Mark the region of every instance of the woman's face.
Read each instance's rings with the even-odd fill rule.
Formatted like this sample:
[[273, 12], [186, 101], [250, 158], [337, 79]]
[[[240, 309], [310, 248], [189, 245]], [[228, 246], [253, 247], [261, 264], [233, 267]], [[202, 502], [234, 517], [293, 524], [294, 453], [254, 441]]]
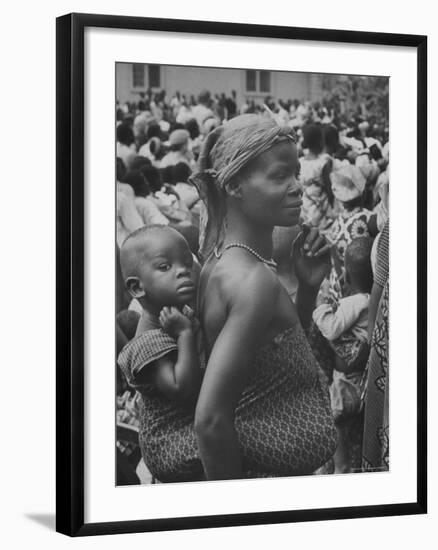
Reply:
[[297, 172], [299, 163], [295, 144], [289, 141], [285, 141], [274, 146], [252, 162], [245, 171], [241, 183], [241, 206], [243, 213], [259, 224], [270, 226], [291, 226], [298, 223], [302, 204], [302, 191], [297, 179]]

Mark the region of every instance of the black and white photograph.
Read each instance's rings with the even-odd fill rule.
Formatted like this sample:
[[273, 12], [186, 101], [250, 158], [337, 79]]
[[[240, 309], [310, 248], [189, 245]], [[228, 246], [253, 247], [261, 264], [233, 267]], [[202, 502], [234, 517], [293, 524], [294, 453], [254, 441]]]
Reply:
[[115, 68], [114, 119], [115, 195], [116, 348], [115, 352], [116, 486], [321, 475], [378, 475], [391, 469], [389, 413], [389, 294], [390, 78], [386, 75], [341, 74], [117, 62]]
[[13, 377], [2, 392], [2, 548], [110, 550], [136, 546], [154, 550], [274, 550], [281, 548], [379, 550], [383, 545], [405, 550], [434, 548], [438, 516], [436, 431], [438, 370], [434, 358], [438, 265], [434, 233], [438, 172], [434, 154], [438, 141], [433, 122], [438, 119], [437, 27], [431, 2], [419, 0], [411, 11], [394, 2], [271, 2], [257, 5], [233, 0], [144, 2], [60, 0], [55, 3], [8, 3], [3, 17], [2, 110], [4, 163], [2, 286], [4, 373]]

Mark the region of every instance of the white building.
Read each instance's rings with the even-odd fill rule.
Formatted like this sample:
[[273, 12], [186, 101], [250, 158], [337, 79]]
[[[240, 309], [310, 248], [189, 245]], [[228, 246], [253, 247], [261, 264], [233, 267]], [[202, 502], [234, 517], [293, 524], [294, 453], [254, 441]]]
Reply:
[[269, 96], [280, 99], [318, 100], [321, 95], [321, 74], [256, 70], [209, 68], [188, 66], [152, 65], [144, 64], [118, 63], [116, 67], [116, 98], [122, 103], [129, 101], [138, 101], [140, 92], [145, 92], [148, 88], [157, 91], [164, 89], [169, 99], [177, 91], [189, 98], [193, 94], [196, 98], [203, 89], [207, 89], [213, 94], [223, 93], [230, 95], [232, 90], [236, 90], [238, 106], [242, 103], [244, 99], [252, 99], [259, 101]]

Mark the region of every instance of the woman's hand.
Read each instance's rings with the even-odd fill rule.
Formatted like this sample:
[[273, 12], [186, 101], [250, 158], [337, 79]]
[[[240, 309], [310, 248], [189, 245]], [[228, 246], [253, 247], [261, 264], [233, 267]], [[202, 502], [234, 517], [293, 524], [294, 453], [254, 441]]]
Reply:
[[303, 225], [302, 231], [294, 241], [292, 254], [296, 275], [300, 284], [304, 286], [316, 289], [320, 286], [330, 269], [330, 246], [327, 242], [324, 237], [320, 235], [318, 229]]

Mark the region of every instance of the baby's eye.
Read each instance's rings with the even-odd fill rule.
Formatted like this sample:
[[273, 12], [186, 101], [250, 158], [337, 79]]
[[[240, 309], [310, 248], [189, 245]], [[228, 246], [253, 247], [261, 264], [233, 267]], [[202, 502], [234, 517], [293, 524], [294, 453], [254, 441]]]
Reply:
[[158, 265], [158, 269], [161, 271], [168, 271], [170, 268], [171, 267], [169, 263], [163, 263]]

